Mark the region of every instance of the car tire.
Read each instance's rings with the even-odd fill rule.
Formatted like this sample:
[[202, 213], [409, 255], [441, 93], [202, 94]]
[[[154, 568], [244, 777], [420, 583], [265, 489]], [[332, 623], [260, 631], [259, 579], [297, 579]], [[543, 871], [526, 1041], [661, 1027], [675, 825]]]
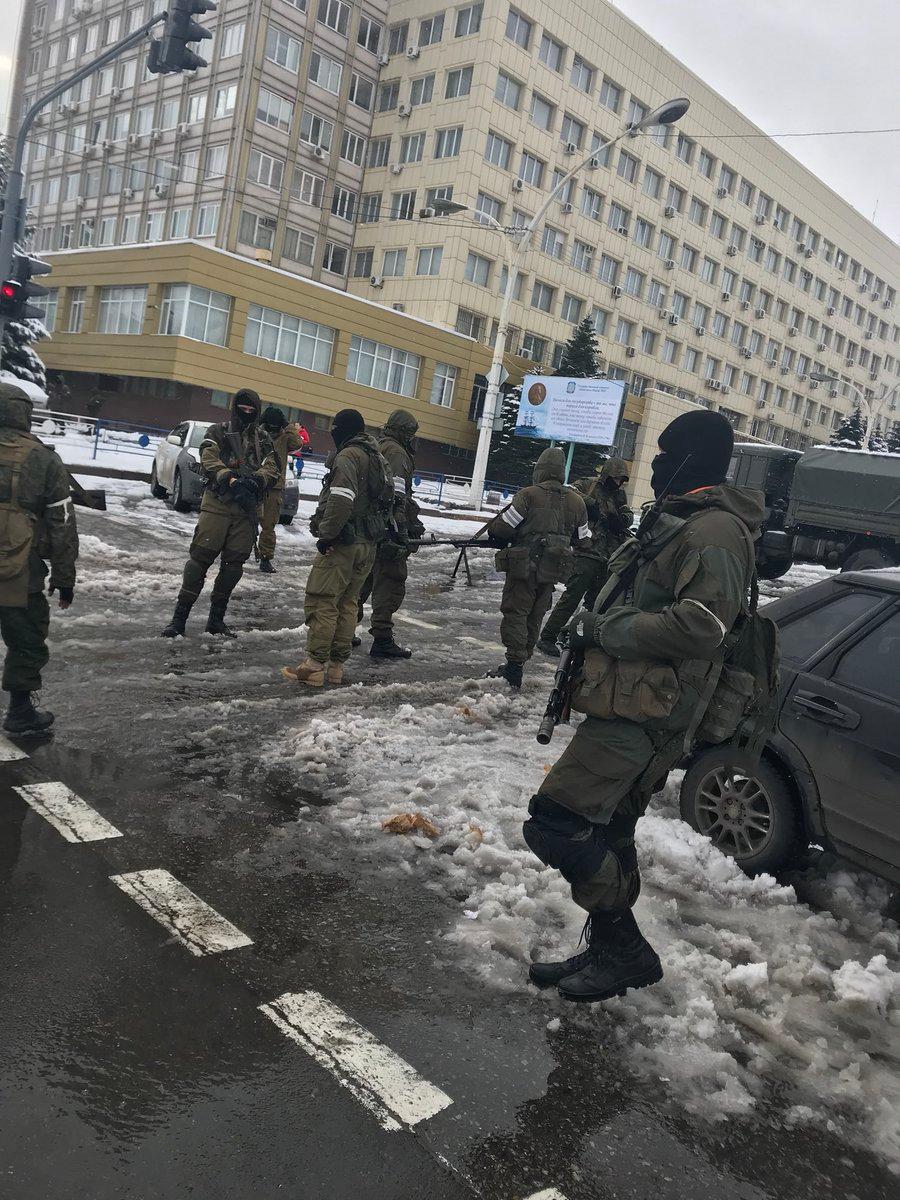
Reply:
[[899, 560], [886, 551], [876, 547], [868, 547], [851, 553], [842, 566], [840, 571], [874, 570], [897, 566]]
[[155, 499], [162, 500], [166, 498], [167, 494], [166, 489], [159, 485], [157, 475], [155, 462], [151, 468], [150, 483], [150, 488], [151, 496]]
[[284, 514], [279, 517], [279, 523], [284, 526], [290, 526], [294, 520], [294, 516], [290, 514]]
[[775, 873], [791, 865], [808, 843], [804, 837], [798, 802], [785, 776], [773, 762], [764, 756], [751, 771], [735, 772], [731, 770], [732, 751], [727, 747], [702, 752], [689, 766], [682, 784], [680, 802], [681, 817], [694, 829], [708, 838], [721, 851], [734, 859], [746, 874]]
[[171, 500], [173, 509], [178, 512], [186, 512], [190, 510], [191, 504], [184, 496], [181, 470], [176, 470], [174, 475], [173, 484], [173, 488]]

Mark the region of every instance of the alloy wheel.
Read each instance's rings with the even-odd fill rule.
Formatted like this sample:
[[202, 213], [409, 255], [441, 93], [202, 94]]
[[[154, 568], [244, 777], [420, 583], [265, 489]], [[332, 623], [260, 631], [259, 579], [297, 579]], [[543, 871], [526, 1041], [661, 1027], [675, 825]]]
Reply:
[[759, 779], [726, 766], [718, 766], [702, 779], [697, 792], [696, 813], [698, 830], [712, 840], [722, 851], [739, 859], [746, 859], [758, 855], [768, 844], [773, 834], [775, 815], [772, 803], [767, 791]]

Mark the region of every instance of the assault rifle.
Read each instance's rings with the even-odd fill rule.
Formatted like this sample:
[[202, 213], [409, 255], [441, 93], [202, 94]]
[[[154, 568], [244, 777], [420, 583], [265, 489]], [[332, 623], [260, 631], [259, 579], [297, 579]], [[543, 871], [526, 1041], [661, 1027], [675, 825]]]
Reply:
[[106, 494], [105, 489], [86, 489], [77, 481], [72, 473], [68, 471], [71, 499], [73, 504], [99, 511], [106, 511]]
[[236, 504], [248, 518], [253, 528], [253, 546], [254, 556], [258, 560], [259, 507], [264, 491], [256, 477], [255, 473], [246, 466], [233, 469], [238, 478], [232, 485], [230, 480], [218, 488], [220, 497]]

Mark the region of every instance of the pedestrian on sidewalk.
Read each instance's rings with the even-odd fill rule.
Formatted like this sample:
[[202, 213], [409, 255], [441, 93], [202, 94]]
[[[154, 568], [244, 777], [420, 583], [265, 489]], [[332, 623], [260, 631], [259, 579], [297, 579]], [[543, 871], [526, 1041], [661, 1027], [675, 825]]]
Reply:
[[260, 421], [261, 428], [270, 436], [275, 457], [277, 476], [276, 480], [269, 488], [263, 501], [258, 544], [259, 552], [259, 568], [261, 572], [271, 574], [276, 572], [272, 562], [276, 548], [276, 528], [280, 517], [289, 456], [301, 449], [304, 444], [299, 427], [294, 423], [290, 423], [282, 409], [270, 404], [263, 412]]
[[296, 667], [284, 667], [283, 676], [308, 687], [322, 687], [326, 678], [331, 685], [343, 682], [344, 664], [350, 655], [356, 625], [360, 590], [374, 563], [376, 546], [386, 533], [393, 501], [392, 474], [374, 438], [366, 432], [364, 419], [356, 409], [343, 409], [334, 417], [331, 432], [335, 450], [329, 455], [317, 509], [309, 524], [315, 538], [317, 554], [307, 581], [305, 600], [305, 620], [308, 627], [306, 659]]
[[1, 687], [11, 696], [3, 727], [7, 732], [18, 735], [43, 733], [54, 724], [54, 714], [36, 709], [32, 696], [41, 689], [41, 673], [50, 658], [47, 646], [50, 612], [44, 588], [49, 566], [49, 593], [58, 593], [58, 607], [64, 611], [73, 603], [79, 545], [75, 516], [70, 496], [70, 475], [55, 451], [43, 444], [31, 431], [32, 403], [27, 393], [14, 383], [0, 383], [0, 633], [7, 648]]

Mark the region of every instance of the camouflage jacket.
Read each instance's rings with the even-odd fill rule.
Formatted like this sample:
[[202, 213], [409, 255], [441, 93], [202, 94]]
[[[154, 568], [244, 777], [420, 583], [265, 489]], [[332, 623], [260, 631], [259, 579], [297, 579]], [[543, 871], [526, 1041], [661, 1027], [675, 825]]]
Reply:
[[[11, 384], [1, 384], [0, 389], [0, 460], [3, 448], [28, 447], [19, 478], [18, 506], [34, 518], [35, 526], [28, 566], [28, 592], [42, 592], [49, 567], [50, 585], [54, 587], [74, 587], [76, 580], [76, 563], [79, 547], [75, 513], [71, 502], [69, 473], [55, 451], [45, 445], [30, 432], [32, 404], [25, 393]], [[8, 502], [11, 496], [12, 468], [0, 461], [0, 501]]]
[[588, 550], [578, 552], [581, 556], [593, 558], [605, 562], [613, 551], [626, 539], [633, 519], [633, 512], [628, 505], [624, 489], [620, 488], [610, 491], [605, 482], [608, 478], [627, 476], [627, 469], [622, 459], [609, 459], [602, 467], [598, 475], [577, 480], [573, 486], [584, 496], [591, 530], [591, 544]]
[[581, 553], [590, 550], [590, 531], [584, 499], [575, 490], [564, 485], [564, 459], [562, 451], [551, 447], [542, 453], [535, 467], [533, 484], [519, 491], [509, 506], [494, 518], [488, 527], [488, 534], [495, 543], [519, 545], [534, 543], [548, 534], [565, 534]]
[[200, 459], [202, 468], [207, 480], [207, 486], [212, 492], [221, 493], [232, 474], [249, 470], [257, 480], [266, 488], [276, 487], [280, 477], [283, 487], [283, 473], [279, 475], [274, 449], [269, 435], [255, 422], [242, 431], [235, 428], [229, 422], [213, 424], [207, 430], [200, 448]]
[[375, 466], [380, 466], [385, 482], [391, 478], [390, 469], [381, 454], [377, 443], [371, 435], [364, 433], [353, 437], [326, 459], [327, 473], [323, 482], [316, 511], [310, 522], [310, 530], [317, 538], [329, 542], [341, 541], [350, 544], [360, 541], [378, 541], [383, 537], [386, 524], [386, 509], [382, 510], [372, 492], [373, 455], [377, 456]]
[[378, 440], [379, 449], [387, 462], [392, 475], [394, 491], [393, 518], [397, 533], [401, 539], [420, 537], [424, 531], [419, 515], [419, 507], [412, 495], [414, 466], [414, 459], [409, 450], [387, 433], [383, 433]]

